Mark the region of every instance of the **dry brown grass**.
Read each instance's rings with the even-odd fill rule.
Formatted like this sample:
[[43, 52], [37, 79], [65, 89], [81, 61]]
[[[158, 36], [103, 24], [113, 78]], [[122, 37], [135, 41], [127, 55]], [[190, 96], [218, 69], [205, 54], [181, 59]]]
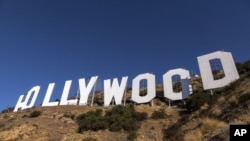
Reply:
[[247, 123], [245, 124], [250, 124], [250, 112], [248, 112], [245, 114], [239, 115], [238, 118], [240, 120], [243, 122]]
[[198, 141], [202, 140], [205, 134], [210, 133], [210, 132], [215, 130], [216, 129], [223, 127], [226, 125], [225, 123], [219, 120], [211, 118], [202, 118], [200, 122], [200, 126], [196, 126], [196, 127], [190, 130], [187, 130], [187, 132], [184, 136], [184, 141]]
[[228, 99], [229, 104], [233, 106], [237, 105], [239, 102], [238, 98], [234, 95], [232, 96]]
[[204, 118], [201, 122], [201, 129], [202, 133], [205, 133], [216, 128], [219, 128], [224, 126], [225, 124], [225, 123], [216, 119], [208, 118]]
[[206, 103], [200, 107], [200, 110], [207, 110], [209, 107], [210, 106]]
[[226, 102], [225, 101], [225, 97], [221, 96], [220, 96], [217, 101], [218, 101], [219, 104], [222, 103]]
[[213, 107], [210, 111], [211, 111], [211, 115], [218, 116], [222, 115], [222, 113], [223, 115], [222, 110], [220, 106], [221, 105], [226, 102], [226, 101], [225, 97], [221, 96], [217, 99], [217, 103], [216, 101], [217, 105], [216, 103]]
[[184, 141], [198, 141], [202, 139], [202, 135], [203, 136], [201, 131], [199, 130], [201, 129], [197, 129], [193, 130], [187, 133], [184, 137]]
[[220, 116], [222, 113], [222, 111], [220, 107], [216, 106], [217, 107], [214, 107], [212, 111], [211, 110], [212, 115], [216, 116]]

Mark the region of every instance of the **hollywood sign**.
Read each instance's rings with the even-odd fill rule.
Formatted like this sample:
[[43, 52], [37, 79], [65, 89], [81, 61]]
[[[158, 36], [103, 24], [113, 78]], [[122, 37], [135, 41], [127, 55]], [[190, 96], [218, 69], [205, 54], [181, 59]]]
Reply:
[[[215, 52], [197, 57], [199, 67], [204, 90], [222, 87], [227, 85], [235, 80], [239, 79], [239, 75], [236, 68], [231, 52], [216, 51], [218, 52]], [[163, 75], [163, 83], [164, 97], [170, 100], [181, 100], [187, 98], [192, 92], [192, 88], [190, 79], [190, 75], [189, 71], [181, 68], [170, 70]], [[50, 103], [50, 98], [54, 89], [55, 83], [49, 83], [43, 102], [41, 106], [73, 105], [88, 105], [88, 98], [96, 83], [99, 76], [92, 76], [87, 84], [85, 78], [78, 79], [79, 89], [79, 99], [68, 99], [68, 97], [72, 81], [73, 80], [66, 80], [63, 91], [61, 97], [60, 102], [56, 101]], [[156, 94], [156, 90], [155, 75], [150, 73], [146, 73], [136, 76], [132, 81], [132, 95], [131, 99], [136, 103], [147, 103], [151, 101], [155, 98]], [[117, 78], [104, 80], [104, 106], [109, 106], [113, 98], [116, 105], [122, 104], [122, 99], [126, 90], [126, 86], [128, 78], [127, 76], [122, 77], [120, 84]], [[33, 86], [28, 92], [26, 96], [22, 95], [19, 98], [15, 107], [14, 112], [18, 111], [18, 109], [22, 109], [21, 110], [33, 107], [37, 98], [41, 86]], [[213, 76], [212, 69], [210, 61], [215, 59], [219, 59], [225, 76], [222, 78], [214, 80]], [[176, 75], [180, 76], [180, 80], [182, 89], [180, 92], [174, 92], [173, 89], [172, 77]], [[140, 95], [140, 82], [143, 80], [147, 82], [147, 94], [143, 95], [144, 96]]]

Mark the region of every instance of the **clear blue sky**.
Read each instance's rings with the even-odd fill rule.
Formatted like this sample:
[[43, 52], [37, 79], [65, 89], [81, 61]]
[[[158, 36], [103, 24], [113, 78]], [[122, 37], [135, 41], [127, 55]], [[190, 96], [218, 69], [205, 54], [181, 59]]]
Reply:
[[146, 0], [129, 0], [125, 1], [117, 0], [77, 0], [73, 1], [69, 0], [0, 0], [0, 104], [0, 111], [7, 107], [15, 105], [20, 95], [25, 94], [35, 85], [40, 85], [41, 89], [35, 105], [39, 105], [43, 99], [49, 83], [56, 82], [55, 91], [53, 94], [52, 101], [56, 98], [60, 98], [63, 87], [66, 80], [73, 80], [71, 95], [77, 91], [78, 79], [83, 77], [87, 78], [91, 76], [98, 75], [98, 86], [102, 87], [104, 79], [126, 76], [129, 76], [129, 83], [131, 83], [132, 79], [139, 74], [150, 72], [155, 74], [157, 79], [157, 83], [162, 83], [162, 74], [170, 69], [181, 68], [185, 68], [194, 72], [199, 73], [196, 57], [205, 54], [219, 50], [231, 51], [236, 62], [241, 62], [250, 59], [250, 0], [164, 0], [160, 1]]

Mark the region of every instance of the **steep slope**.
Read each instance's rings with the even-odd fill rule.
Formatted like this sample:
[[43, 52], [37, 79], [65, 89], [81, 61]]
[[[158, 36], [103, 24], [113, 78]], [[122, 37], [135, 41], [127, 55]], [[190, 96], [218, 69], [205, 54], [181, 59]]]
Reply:
[[[203, 92], [199, 92], [192, 95], [189, 99], [187, 103], [190, 103], [185, 106], [191, 106], [186, 109], [190, 109], [182, 113], [180, 119], [177, 123], [172, 125], [171, 128], [164, 130], [164, 140], [183, 140], [192, 141], [201, 140], [205, 141], [212, 140], [229, 140], [229, 126], [236, 124], [250, 124], [250, 78], [250, 74], [246, 72], [240, 79], [226, 87], [213, 90], [213, 95], [211, 95], [209, 91]], [[194, 110], [189, 101], [193, 99], [192, 104], [197, 105], [199, 104], [199, 101], [203, 101], [203, 103], [198, 109]], [[208, 95], [207, 100], [203, 97], [196, 95]]]
[[[15, 113], [11, 112], [11, 113], [0, 114], [0, 140], [7, 141], [19, 140], [32, 141], [34, 140], [39, 141], [46, 141], [53, 140], [68, 141], [77, 140], [75, 141], [91, 138], [98, 140], [112, 140], [117, 139], [126, 141], [130, 133], [125, 131], [112, 132], [108, 130], [92, 131], [88, 131], [81, 133], [77, 133], [78, 124], [75, 119], [76, 116], [86, 112], [98, 109], [103, 109], [103, 107], [72, 106], [59, 106], [57, 107], [39, 107], [25, 110]], [[162, 140], [163, 136], [162, 132], [162, 128], [165, 128], [178, 121], [179, 116], [176, 108], [166, 108], [165, 111], [167, 113], [168, 117], [165, 119], [154, 120], [149, 118], [142, 123], [140, 128], [137, 132], [137, 139], [140, 140], [150, 141], [153, 140]], [[137, 111], [146, 112], [151, 115], [155, 110], [159, 109], [163, 106], [156, 106], [152, 107], [148, 105], [139, 105], [135, 107]], [[37, 111], [41, 112], [41, 115], [37, 117], [31, 114]], [[105, 108], [104, 107], [104, 111], [109, 110], [113, 107]]]
[[[157, 96], [153, 101], [153, 107], [151, 103], [145, 104], [135, 104], [131, 102], [131, 90], [127, 90], [127, 105], [133, 104], [137, 112], [147, 112], [147, 119], [142, 121], [138, 130], [134, 131], [128, 131], [122, 130], [114, 132], [107, 129], [94, 131], [90, 130], [78, 133], [77, 117], [83, 113], [87, 113], [98, 109], [102, 109], [104, 115], [106, 111], [112, 110], [113, 106], [107, 107], [102, 107], [103, 101], [103, 92], [96, 95], [95, 103], [93, 107], [89, 106], [66, 106], [44, 107], [36, 107], [14, 113], [5, 111], [6, 112], [0, 114], [0, 141], [54, 141], [111, 141], [115, 140], [124, 141], [130, 140], [143, 141], [160, 141], [164, 140], [169, 141], [177, 141], [182, 140], [191, 141], [204, 140], [202, 141], [217, 140], [229, 140], [229, 126], [233, 124], [250, 124], [250, 76], [249, 69], [243, 66], [238, 64], [240, 67], [241, 78], [228, 86], [222, 88], [214, 89], [211, 96], [211, 91], [203, 91], [201, 79], [197, 77], [192, 78], [192, 81], [194, 92], [187, 100], [172, 102], [172, 106], [168, 108], [168, 102], [163, 96], [163, 90], [161, 85], [157, 85]], [[157, 111], [156, 118], [153, 117]]]

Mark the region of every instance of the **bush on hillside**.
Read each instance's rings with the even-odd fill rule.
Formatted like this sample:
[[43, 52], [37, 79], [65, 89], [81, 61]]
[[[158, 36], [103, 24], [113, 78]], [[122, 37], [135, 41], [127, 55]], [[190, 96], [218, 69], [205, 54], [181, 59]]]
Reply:
[[78, 128], [78, 132], [80, 133], [84, 131], [91, 130], [95, 131], [104, 129], [108, 128], [108, 123], [106, 119], [102, 115], [102, 110], [98, 109], [94, 111], [90, 111], [84, 114], [79, 115], [77, 118], [77, 122], [79, 126]]
[[141, 121], [146, 119], [147, 118], [147, 114], [144, 112], [141, 113], [136, 111], [133, 105], [128, 105], [130, 106], [117, 106], [115, 107], [111, 110], [106, 112], [105, 117], [107, 118], [110, 125], [109, 130], [114, 131], [119, 131], [123, 129], [123, 130], [128, 131], [133, 131], [137, 130], [140, 126], [140, 123], [137, 121]]
[[210, 103], [211, 99], [211, 95], [207, 93], [203, 92], [201, 93], [196, 93], [191, 96], [187, 101], [186, 103], [186, 107], [189, 112], [195, 111], [197, 110], [206, 103]]
[[65, 112], [63, 115], [63, 117], [68, 118], [74, 119], [75, 117], [75, 115], [69, 112]]
[[119, 131], [123, 130], [128, 131], [133, 131], [137, 130], [140, 126], [140, 122], [138, 122], [144, 120], [147, 118], [147, 114], [144, 112], [137, 112], [132, 104], [128, 106], [116, 106], [110, 110], [106, 112], [105, 116], [102, 114], [102, 110], [90, 111], [84, 114], [79, 115], [77, 118], [77, 122], [79, 126], [78, 131], [80, 133], [84, 131], [91, 130], [95, 131], [99, 130], [108, 129], [111, 131]]
[[30, 118], [34, 118], [39, 116], [43, 113], [40, 111], [35, 111], [31, 112], [29, 116]]
[[151, 116], [152, 119], [163, 119], [167, 117], [167, 115], [164, 108], [161, 108], [161, 109], [154, 111]]
[[130, 141], [134, 141], [137, 137], [137, 136], [136, 132], [131, 132], [127, 137], [128, 140]]
[[9, 107], [3, 110], [2, 111], [1, 113], [6, 113], [13, 112], [14, 108], [15, 107]]
[[250, 60], [247, 61], [243, 63], [236, 63], [237, 71], [238, 69], [239, 74], [243, 74], [250, 71]]

